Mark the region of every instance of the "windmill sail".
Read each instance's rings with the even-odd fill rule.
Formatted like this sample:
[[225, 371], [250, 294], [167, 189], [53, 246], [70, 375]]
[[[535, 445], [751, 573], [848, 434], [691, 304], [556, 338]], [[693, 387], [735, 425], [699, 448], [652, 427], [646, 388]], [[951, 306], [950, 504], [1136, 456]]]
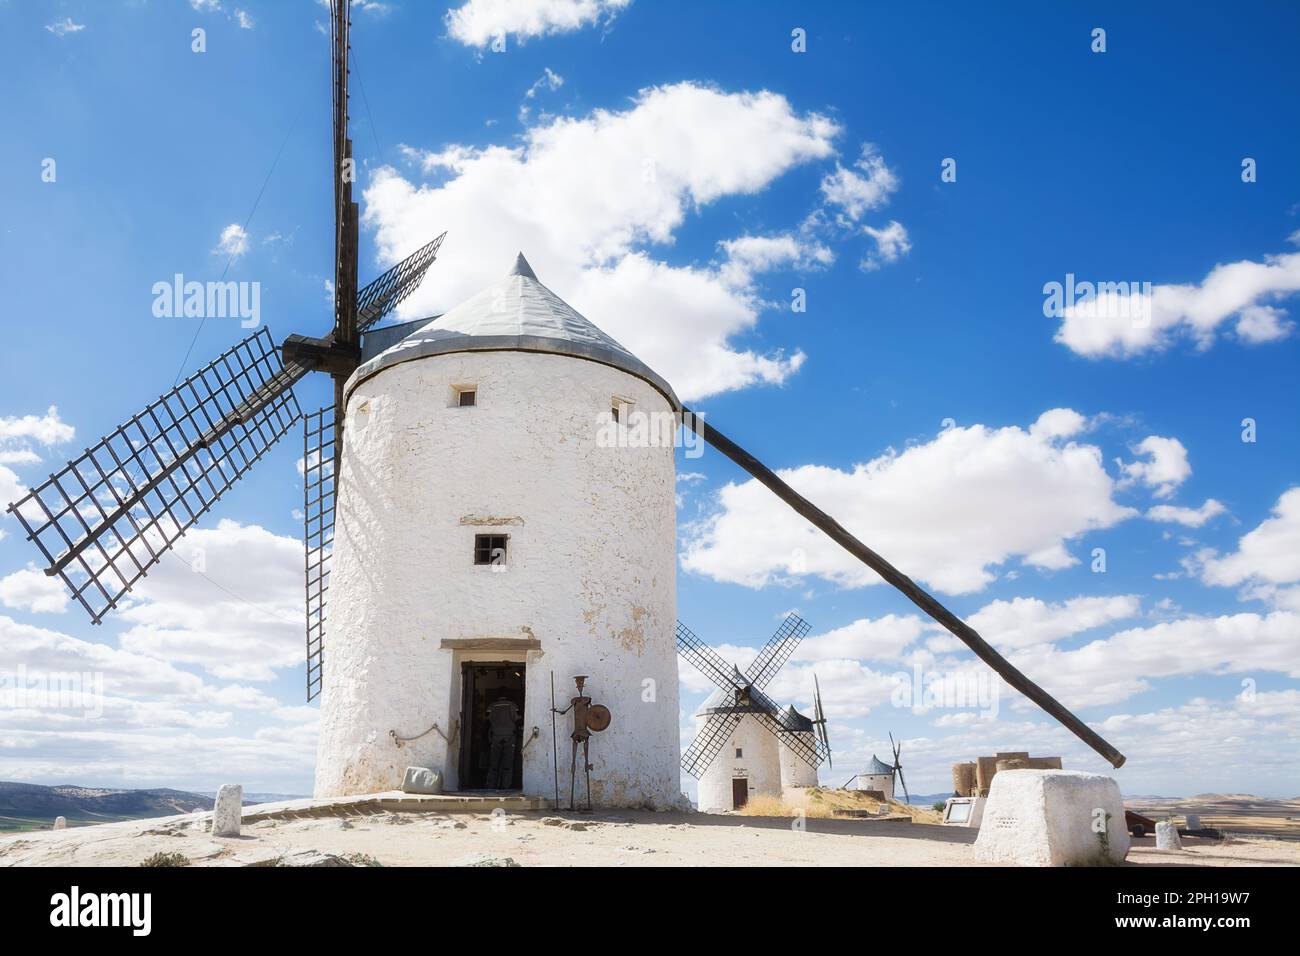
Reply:
[[757, 459], [684, 406], [681, 410], [682, 423], [741, 467], [834, 541], [877, 573], [961, 641], [1014, 688], [1034, 702], [1117, 768], [1124, 764], [1126, 757], [1003, 657], [974, 630], [903, 573], [852, 535], [830, 516], [801, 495]]
[[746, 671], [746, 676], [753, 685], [761, 689], [765, 687], [785, 663], [798, 645], [810, 630], [810, 625], [798, 615], [791, 613], [786, 618], [778, 630], [769, 640], [759, 655]]
[[304, 415], [304, 545], [306, 628], [307, 702], [319, 695], [322, 683], [328, 583], [332, 556], [335, 509], [335, 443], [334, 406], [328, 405]]
[[417, 250], [367, 285], [357, 296], [357, 323], [359, 332], [364, 332], [390, 313], [418, 286], [435, 258], [446, 233], [444, 232]]
[[301, 416], [291, 389], [303, 372], [285, 369], [265, 327], [246, 338], [134, 416], [9, 507], [46, 560], [45, 574], [60, 578], [97, 624], [175, 543]]

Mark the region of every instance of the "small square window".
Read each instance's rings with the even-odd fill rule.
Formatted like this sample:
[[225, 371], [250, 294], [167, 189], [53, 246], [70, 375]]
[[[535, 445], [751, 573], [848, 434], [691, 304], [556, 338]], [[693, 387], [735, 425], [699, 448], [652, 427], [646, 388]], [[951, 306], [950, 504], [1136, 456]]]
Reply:
[[735, 753], [735, 757], [738, 759], [743, 758], [743, 748], [736, 748]]
[[470, 388], [467, 388], [458, 390], [457, 397], [457, 403], [459, 407], [471, 407], [476, 406], [476, 389]]
[[474, 565], [504, 565], [506, 561], [508, 535], [475, 535]]

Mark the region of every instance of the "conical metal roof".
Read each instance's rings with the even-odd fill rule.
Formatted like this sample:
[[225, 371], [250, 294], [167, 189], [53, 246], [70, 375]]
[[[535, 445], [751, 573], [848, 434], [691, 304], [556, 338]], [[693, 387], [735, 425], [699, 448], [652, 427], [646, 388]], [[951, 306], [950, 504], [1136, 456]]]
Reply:
[[807, 717], [796, 710], [792, 704], [786, 707], [781, 713], [781, 723], [789, 730], [797, 732], [811, 732], [814, 728], [812, 721]]
[[892, 775], [895, 769], [890, 765], [886, 765], [873, 754], [871, 761], [867, 768], [859, 775]]
[[521, 251], [508, 275], [441, 315], [428, 322], [361, 365], [347, 383], [348, 393], [359, 383], [396, 364], [435, 355], [474, 351], [524, 351], [566, 355], [614, 367], [646, 381], [662, 393], [676, 410], [681, 405], [669, 384], [616, 340], [609, 336], [540, 282]]

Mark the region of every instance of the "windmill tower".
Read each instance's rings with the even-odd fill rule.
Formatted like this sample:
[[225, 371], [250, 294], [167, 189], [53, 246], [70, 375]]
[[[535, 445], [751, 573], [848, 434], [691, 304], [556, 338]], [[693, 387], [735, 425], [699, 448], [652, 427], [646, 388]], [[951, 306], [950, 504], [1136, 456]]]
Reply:
[[[345, 386], [346, 419], [329, 590], [329, 616], [316, 787], [318, 797], [393, 789], [407, 764], [440, 768], [450, 790], [483, 787], [483, 712], [499, 694], [520, 706], [522, 738], [550, 724], [549, 675], [582, 675], [615, 718], [591, 753], [594, 804], [668, 806], [678, 795], [677, 673], [673, 629], [675, 618], [674, 394], [666, 382], [543, 285], [522, 255], [504, 278], [363, 362]], [[552, 748], [518, 740], [522, 761], [514, 784], [532, 796], [552, 793]], [[610, 442], [610, 427], [629, 429], [633, 420], [667, 422], [666, 443]], [[395, 747], [395, 737], [414, 737], [436, 723], [440, 729]]]

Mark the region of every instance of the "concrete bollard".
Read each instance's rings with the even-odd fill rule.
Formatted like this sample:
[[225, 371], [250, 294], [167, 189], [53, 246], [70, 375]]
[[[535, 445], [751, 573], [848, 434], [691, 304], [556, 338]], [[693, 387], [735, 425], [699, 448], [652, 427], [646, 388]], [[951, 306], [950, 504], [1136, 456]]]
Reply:
[[217, 795], [213, 814], [212, 835], [220, 837], [239, 837], [241, 832], [242, 812], [242, 785], [227, 784], [221, 786]]
[[67, 829], [67, 821], [65, 816], [57, 816], [54, 821], [53, 829], [58, 830]]
[[1163, 850], [1179, 850], [1183, 848], [1176, 824], [1171, 821], [1162, 821], [1156, 823], [1156, 848]]

